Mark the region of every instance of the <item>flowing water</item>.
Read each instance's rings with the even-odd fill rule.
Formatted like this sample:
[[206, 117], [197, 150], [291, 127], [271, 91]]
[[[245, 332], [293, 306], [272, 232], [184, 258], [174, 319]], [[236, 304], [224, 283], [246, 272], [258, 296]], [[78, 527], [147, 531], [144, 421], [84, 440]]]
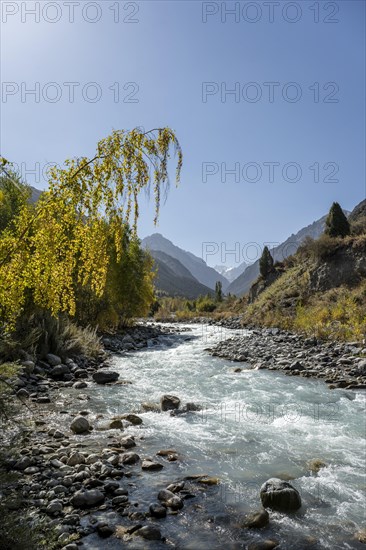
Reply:
[[[113, 357], [113, 370], [120, 372], [120, 378], [133, 381], [132, 385], [94, 386], [87, 390], [91, 398], [89, 408], [110, 415], [137, 410], [143, 419], [143, 426], [129, 428], [131, 432], [143, 437], [143, 455], [153, 457], [159, 449], [174, 448], [181, 457], [177, 463], [167, 463], [162, 472], [142, 475], [149, 477], [149, 484], [136, 482], [134, 496], [148, 505], [166, 484], [192, 474], [206, 474], [220, 478], [220, 485], [204, 489], [198, 507], [194, 499], [187, 501], [183, 512], [165, 522], [165, 526], [174, 530], [176, 548], [229, 548], [232, 541], [249, 542], [265, 538], [279, 540], [281, 549], [314, 548], [341, 549], [366, 547], [354, 539], [354, 533], [365, 527], [366, 489], [365, 466], [365, 393], [340, 390], [330, 391], [322, 381], [286, 376], [276, 371], [252, 370], [244, 364], [239, 365], [245, 369], [240, 373], [233, 372], [239, 364], [210, 356], [205, 350], [222, 336], [215, 327], [191, 325], [181, 334], [161, 337], [147, 349], [134, 353]], [[228, 520], [260, 508], [259, 488], [270, 476], [288, 479], [301, 492], [303, 507], [299, 512], [290, 515], [271, 513], [270, 526], [260, 532], [234, 528]], [[165, 393], [178, 396], [183, 403], [194, 402], [203, 406], [202, 411], [174, 417], [168, 413], [141, 412], [141, 402], [158, 400]], [[310, 474], [307, 462], [319, 458], [327, 465], [316, 474]]]

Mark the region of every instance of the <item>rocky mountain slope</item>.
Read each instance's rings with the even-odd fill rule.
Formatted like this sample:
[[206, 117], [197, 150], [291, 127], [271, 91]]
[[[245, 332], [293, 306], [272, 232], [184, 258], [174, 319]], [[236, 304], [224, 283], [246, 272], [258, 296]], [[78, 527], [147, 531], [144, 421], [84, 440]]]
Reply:
[[154, 282], [156, 288], [158, 292], [171, 296], [178, 296], [190, 299], [195, 299], [201, 295], [213, 294], [213, 290], [202, 284], [176, 259], [163, 252], [154, 250], [149, 250], [154, 259], [157, 275]]
[[224, 291], [228, 286], [228, 282], [226, 278], [220, 274], [214, 269], [210, 267], [200, 258], [189, 252], [183, 250], [164, 237], [159, 232], [147, 237], [142, 240], [142, 246], [151, 251], [160, 251], [176, 259], [202, 284], [213, 290], [217, 281], [221, 281], [223, 289]]

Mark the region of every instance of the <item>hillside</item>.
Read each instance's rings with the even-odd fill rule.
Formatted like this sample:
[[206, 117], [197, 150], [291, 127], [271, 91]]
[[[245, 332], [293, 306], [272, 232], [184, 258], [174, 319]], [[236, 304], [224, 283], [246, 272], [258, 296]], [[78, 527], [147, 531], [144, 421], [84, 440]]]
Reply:
[[175, 297], [178, 296], [190, 299], [195, 299], [201, 295], [213, 294], [212, 290], [199, 282], [179, 261], [163, 252], [150, 250], [150, 253], [153, 257], [157, 274], [154, 282], [158, 293], [162, 293], [166, 295]]
[[352, 234], [344, 238], [331, 238], [325, 235], [316, 240], [307, 239], [294, 255], [278, 265], [270, 280], [259, 277], [250, 290], [249, 295], [241, 300], [241, 311], [244, 305], [243, 324], [255, 324], [301, 330], [312, 335], [344, 339], [362, 339], [366, 333], [366, 205], [365, 200], [353, 210], [350, 217]]
[[226, 278], [220, 274], [214, 269], [210, 267], [200, 258], [191, 253], [180, 248], [164, 237], [159, 232], [147, 237], [142, 240], [142, 247], [152, 251], [160, 251], [176, 259], [202, 284], [213, 290], [217, 281], [221, 281], [223, 289], [224, 291], [228, 286], [228, 282]]
[[[295, 234], [293, 234], [286, 240], [271, 251], [274, 261], [282, 261], [297, 251], [299, 247], [304, 241], [308, 237], [316, 239], [323, 233], [326, 216], [323, 217], [302, 229]], [[228, 286], [227, 292], [238, 296], [242, 296], [248, 292], [253, 283], [259, 275], [259, 259], [256, 262], [247, 267], [243, 273]]]

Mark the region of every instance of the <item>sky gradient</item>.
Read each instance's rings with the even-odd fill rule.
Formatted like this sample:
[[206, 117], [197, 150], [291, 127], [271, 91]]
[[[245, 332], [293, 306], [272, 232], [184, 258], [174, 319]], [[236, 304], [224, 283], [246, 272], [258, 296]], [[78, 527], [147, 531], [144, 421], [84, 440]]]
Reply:
[[[182, 183], [178, 189], [172, 185], [157, 228], [153, 227], [154, 206], [143, 199], [139, 231], [141, 238], [157, 230], [179, 246], [200, 256], [204, 242], [224, 243], [229, 250], [236, 244], [279, 242], [326, 213], [334, 200], [349, 210], [365, 198], [365, 1], [313, 2], [224, 2], [174, 1], [106, 2], [1, 2], [1, 154], [18, 165], [31, 185], [44, 189], [47, 184], [41, 173], [48, 162], [62, 164], [66, 158], [93, 154], [96, 143], [114, 129], [169, 126], [175, 130], [184, 152]], [[219, 254], [209, 259], [210, 265], [222, 263]], [[226, 256], [227, 265], [237, 265], [234, 256]]]

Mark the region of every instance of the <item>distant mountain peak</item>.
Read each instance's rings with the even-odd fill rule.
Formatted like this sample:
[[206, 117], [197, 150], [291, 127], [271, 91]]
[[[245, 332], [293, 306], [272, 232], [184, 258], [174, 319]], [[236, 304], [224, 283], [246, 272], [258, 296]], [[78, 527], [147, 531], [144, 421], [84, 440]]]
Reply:
[[191, 252], [184, 250], [177, 246], [168, 239], [159, 233], [155, 233], [142, 240], [142, 245], [143, 247], [152, 251], [160, 251], [178, 260], [193, 276], [197, 281], [213, 290], [217, 281], [221, 281], [224, 292], [230, 282], [213, 268], [209, 267], [203, 259], [196, 256]]

